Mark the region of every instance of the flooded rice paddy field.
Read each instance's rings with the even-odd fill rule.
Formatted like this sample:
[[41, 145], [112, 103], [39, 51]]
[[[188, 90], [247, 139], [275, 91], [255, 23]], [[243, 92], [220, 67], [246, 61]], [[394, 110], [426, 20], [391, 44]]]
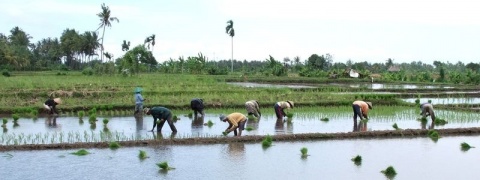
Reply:
[[[60, 117], [55, 118], [19, 119], [17, 125], [12, 124], [11, 119], [0, 135], [0, 144], [6, 145], [19, 144], [38, 144], [111, 141], [154, 139], [159, 133], [147, 132], [153, 127], [153, 120], [152, 116], [134, 117], [97, 117], [96, 126], [92, 127], [86, 119], [82, 124], [78, 117]], [[243, 136], [254, 135], [268, 135], [311, 133], [323, 133], [350, 132], [354, 131], [353, 115], [351, 107], [338, 107], [298, 108], [291, 111], [294, 115], [293, 119], [276, 120], [275, 114], [269, 113], [267, 109], [263, 109], [264, 115], [259, 121], [249, 120], [246, 125], [247, 129], [253, 129], [243, 131]], [[395, 130], [392, 126], [395, 122], [400, 129], [434, 129], [480, 127], [480, 114], [473, 112], [465, 112], [436, 109], [436, 116], [446, 120], [448, 124], [432, 126], [430, 117], [426, 123], [419, 122], [420, 114], [420, 109], [416, 107], [375, 106], [369, 113], [369, 121], [361, 125], [360, 131]], [[174, 123], [178, 131], [174, 138], [207, 137], [222, 136], [222, 132], [227, 128], [228, 124], [219, 120], [219, 113], [207, 113], [206, 116], [195, 120], [183, 114], [178, 115], [179, 119]], [[171, 130], [166, 123], [162, 130], [162, 136], [170, 136]], [[102, 122], [103, 118], [108, 118], [109, 122], [106, 129]], [[206, 126], [208, 121], [213, 122], [212, 126]], [[233, 136], [232, 132], [227, 136]], [[103, 133], [108, 130], [109, 134]], [[324, 118], [329, 118], [326, 122]]]
[[[474, 148], [464, 152], [460, 148], [460, 144], [466, 142], [473, 146], [480, 147], [479, 136], [446, 136], [435, 142], [428, 138], [374, 139], [326, 140], [295, 142], [273, 142], [272, 146], [266, 149], [262, 147], [261, 143], [243, 143], [200, 145], [176, 145], [120, 148], [115, 150], [107, 149], [87, 149], [91, 154], [83, 156], [71, 155], [79, 149], [63, 150], [21, 151], [0, 152], [0, 166], [9, 168], [0, 172], [2, 179], [138, 179], [264, 179], [388, 179], [380, 172], [390, 166], [394, 167], [397, 173], [394, 179], [460, 179], [464, 180], [477, 179], [480, 174], [476, 165], [480, 156], [480, 149]], [[176, 169], [167, 171], [159, 170], [155, 163], [165, 162]], [[362, 165], [356, 165], [350, 160], [359, 154], [362, 158]], [[149, 158], [142, 160], [138, 159], [139, 150], [144, 150]], [[301, 158], [300, 150], [303, 146], [307, 148], [309, 156]]]
[[[447, 85], [426, 85], [404, 84], [392, 84], [372, 83], [327, 83], [321, 85], [345, 87], [354, 88], [362, 88], [375, 90], [382, 89], [454, 89], [455, 87]], [[241, 82], [230, 82], [226, 84], [228, 84], [246, 87], [253, 88], [263, 88], [267, 87], [272, 88], [314, 88], [319, 86], [317, 85], [312, 85], [290, 84], [279, 84], [263, 83]]]
[[410, 98], [403, 99], [403, 101], [411, 103], [415, 103], [416, 100], [419, 99], [421, 103], [422, 102], [426, 102], [431, 101], [431, 103], [435, 105], [436, 104], [480, 104], [480, 98], [472, 97], [468, 97], [464, 98]]

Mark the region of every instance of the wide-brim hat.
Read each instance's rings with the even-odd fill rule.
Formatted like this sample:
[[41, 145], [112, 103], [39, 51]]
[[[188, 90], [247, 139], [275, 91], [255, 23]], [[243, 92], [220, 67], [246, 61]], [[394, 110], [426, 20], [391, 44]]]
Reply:
[[290, 106], [290, 108], [294, 108], [294, 102], [292, 101], [286, 101]]
[[134, 90], [135, 93], [139, 93], [143, 91], [143, 89], [139, 87], [136, 87]]
[[226, 116], [222, 114], [221, 114], [219, 118], [222, 122], [223, 121], [226, 119]]
[[147, 107], [143, 109], [143, 111], [146, 115], [150, 110], [150, 108], [147, 108]]
[[63, 101], [59, 98], [54, 98], [54, 100], [57, 104], [61, 104], [62, 102]]
[[372, 106], [372, 102], [366, 102], [369, 108], [369, 109], [373, 109]]

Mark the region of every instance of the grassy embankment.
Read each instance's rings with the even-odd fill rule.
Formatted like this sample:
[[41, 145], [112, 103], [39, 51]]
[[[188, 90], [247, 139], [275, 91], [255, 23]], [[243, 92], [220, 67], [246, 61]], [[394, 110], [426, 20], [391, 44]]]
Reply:
[[[78, 72], [69, 72], [65, 75], [59, 75], [55, 72], [32, 72], [22, 73], [12, 73], [12, 77], [1, 77], [2, 85], [0, 89], [0, 113], [12, 113], [26, 111], [30, 109], [37, 109], [41, 112], [43, 102], [51, 95], [63, 98], [63, 104], [58, 108], [64, 111], [70, 111], [87, 110], [95, 107], [100, 110], [123, 109], [132, 109], [134, 105], [133, 92], [134, 88], [138, 86], [144, 89], [142, 94], [147, 100], [144, 106], [164, 106], [174, 109], [188, 109], [190, 100], [195, 97], [203, 98], [206, 103], [207, 108], [228, 108], [243, 107], [246, 100], [257, 99], [263, 107], [271, 107], [276, 101], [293, 100], [296, 106], [326, 106], [349, 105], [354, 99], [362, 99], [372, 101], [376, 104], [390, 105], [395, 104], [402, 104], [391, 94], [376, 94], [372, 91], [366, 94], [338, 94], [337, 92], [363, 91], [366, 89], [355, 89], [324, 84], [334, 82], [334, 80], [326, 79], [298, 77], [262, 77], [264, 82], [295, 83], [306, 83], [317, 86], [319, 88], [305, 89], [271, 88], [248, 88], [230, 85], [225, 82], [237, 80], [241, 81], [246, 79], [238, 76], [218, 76], [174, 74], [143, 74], [126, 77], [119, 75], [85, 76]], [[365, 80], [337, 79], [338, 83], [359, 82], [366, 83]], [[248, 80], [259, 82], [261, 77], [249, 77]]]

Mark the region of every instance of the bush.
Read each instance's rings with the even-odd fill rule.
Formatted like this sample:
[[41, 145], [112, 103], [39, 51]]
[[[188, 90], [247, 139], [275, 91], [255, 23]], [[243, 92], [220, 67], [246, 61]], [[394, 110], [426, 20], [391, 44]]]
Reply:
[[6, 77], [10, 77], [11, 75], [10, 73], [7, 69], [3, 69], [2, 71], [2, 75]]
[[82, 74], [85, 75], [93, 75], [94, 74], [94, 70], [90, 67], [87, 67], [83, 69]]

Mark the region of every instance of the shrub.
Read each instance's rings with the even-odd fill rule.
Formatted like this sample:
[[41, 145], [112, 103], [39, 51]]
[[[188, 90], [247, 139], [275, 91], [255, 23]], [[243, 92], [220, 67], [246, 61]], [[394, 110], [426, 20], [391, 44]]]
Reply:
[[11, 75], [10, 73], [7, 69], [3, 69], [2, 71], [2, 75], [6, 77], [10, 77]]
[[94, 70], [90, 67], [87, 67], [83, 69], [82, 72], [83, 75], [89, 75], [89, 76], [94, 74]]

